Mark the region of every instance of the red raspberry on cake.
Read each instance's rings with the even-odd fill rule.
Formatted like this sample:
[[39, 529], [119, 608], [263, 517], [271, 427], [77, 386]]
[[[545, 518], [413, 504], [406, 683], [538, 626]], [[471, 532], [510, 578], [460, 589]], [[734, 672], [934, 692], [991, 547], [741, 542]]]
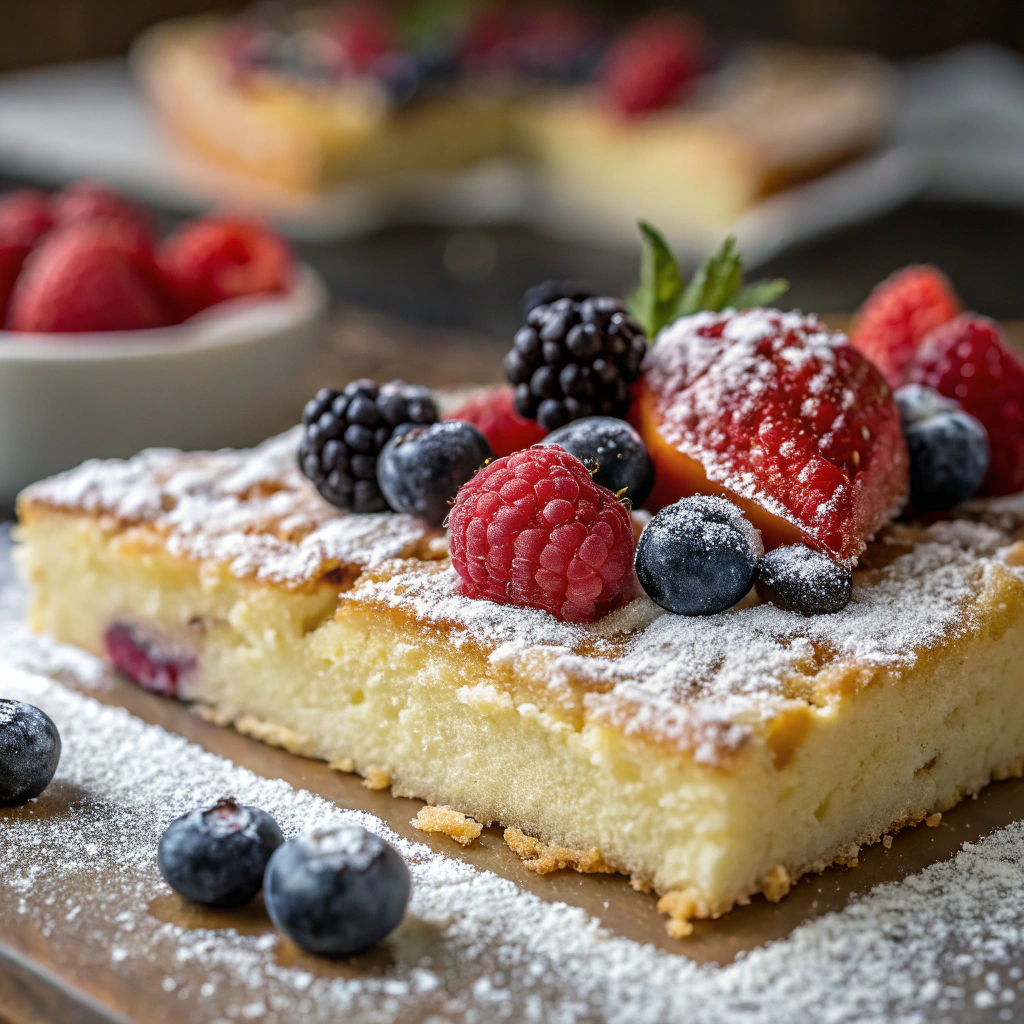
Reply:
[[290, 287], [293, 276], [293, 258], [288, 244], [271, 230], [258, 224], [232, 218], [209, 217], [190, 222], [163, 243], [158, 252], [158, 262], [183, 319], [226, 300], [248, 296], [284, 292]]
[[927, 335], [906, 371], [909, 382], [928, 385], [957, 402], [984, 425], [989, 435], [990, 457], [989, 469], [978, 493], [985, 496], [1006, 495], [1024, 490], [1024, 360], [1006, 344], [998, 323], [973, 314], [964, 314], [936, 328]]
[[601, 75], [601, 82], [609, 102], [619, 112], [628, 116], [652, 111], [682, 101], [693, 89], [705, 63], [706, 41], [702, 27], [690, 17], [674, 12], [661, 12], [643, 18], [612, 44], [605, 58]]
[[904, 368], [930, 330], [954, 318], [962, 309], [960, 301], [947, 277], [934, 266], [908, 266], [877, 285], [856, 315], [851, 333], [851, 343], [880, 369], [892, 387], [899, 387], [903, 382]]
[[524, 449], [540, 442], [547, 432], [534, 421], [520, 417], [513, 407], [513, 387], [505, 386], [491, 389], [475, 394], [453, 412], [445, 416], [445, 420], [462, 420], [473, 424], [484, 434], [497, 457], [502, 457]]
[[892, 392], [875, 367], [850, 345], [844, 334], [834, 333], [814, 317], [761, 308], [738, 313], [702, 313], [681, 319], [662, 331], [648, 355], [633, 414], [656, 467], [654, 490], [647, 504], [654, 510], [693, 494], [721, 495], [738, 504], [762, 535], [766, 550], [799, 542], [826, 552], [843, 564], [854, 565], [868, 539], [903, 508], [908, 490], [908, 454]]
[[610, 491], [594, 483], [584, 464], [561, 448], [537, 446], [502, 458], [485, 467], [460, 489], [449, 518], [451, 556], [461, 594], [505, 604], [543, 609], [563, 621], [592, 622], [626, 602], [633, 595], [633, 532], [629, 514]]

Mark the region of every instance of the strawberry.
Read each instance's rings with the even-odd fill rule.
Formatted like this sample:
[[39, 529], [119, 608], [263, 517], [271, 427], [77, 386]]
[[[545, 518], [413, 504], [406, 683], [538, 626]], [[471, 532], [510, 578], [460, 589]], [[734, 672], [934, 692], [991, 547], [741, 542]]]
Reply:
[[601, 84], [610, 105], [620, 113], [629, 116], [644, 113], [671, 105], [685, 99], [692, 91], [705, 64], [706, 42], [703, 30], [698, 23], [686, 15], [674, 12], [659, 12], [643, 18], [612, 44], [606, 55], [601, 73]]
[[0, 324], [4, 323], [9, 298], [25, 260], [31, 250], [53, 225], [53, 219], [49, 201], [45, 194], [32, 188], [9, 193], [0, 198]]
[[59, 227], [85, 220], [104, 219], [117, 221], [132, 225], [140, 234], [152, 240], [152, 227], [149, 217], [142, 208], [97, 182], [85, 180], [70, 185], [54, 196], [52, 202], [55, 221]]
[[719, 495], [736, 502], [762, 534], [766, 549], [802, 542], [852, 566], [870, 537], [902, 508], [908, 491], [908, 455], [893, 394], [875, 367], [851, 346], [844, 335], [832, 333], [816, 318], [755, 308], [745, 312], [701, 313], [680, 319], [660, 333], [645, 362], [634, 416], [656, 466], [656, 484], [648, 505], [656, 510], [692, 493]]
[[857, 314], [851, 333], [851, 343], [880, 369], [892, 387], [898, 387], [903, 381], [904, 368], [927, 333], [933, 328], [954, 318], [961, 310], [961, 303], [948, 279], [934, 266], [910, 266], [893, 274], [874, 289]]
[[165, 241], [158, 250], [158, 263], [183, 319], [224, 300], [253, 295], [283, 292], [290, 287], [294, 271], [292, 254], [286, 242], [270, 230], [260, 225], [233, 218], [209, 217], [191, 222]]
[[7, 329], [31, 333], [111, 331], [156, 328], [171, 322], [165, 298], [138, 252], [133, 251], [134, 235], [121, 231], [121, 226], [113, 222], [88, 220], [52, 231], [26, 260], [11, 297], [7, 317]]
[[514, 389], [508, 385], [483, 391], [472, 396], [444, 419], [465, 421], [473, 424], [484, 434], [497, 457], [502, 457], [531, 446], [541, 441], [547, 432], [534, 421], [518, 416], [513, 406]]
[[990, 457], [989, 468], [978, 493], [989, 497], [1024, 491], [1024, 360], [1007, 346], [998, 323], [973, 314], [964, 314], [933, 329], [924, 339], [906, 370], [908, 381], [929, 385], [941, 394], [958, 402], [964, 410], [982, 423], [989, 435]]

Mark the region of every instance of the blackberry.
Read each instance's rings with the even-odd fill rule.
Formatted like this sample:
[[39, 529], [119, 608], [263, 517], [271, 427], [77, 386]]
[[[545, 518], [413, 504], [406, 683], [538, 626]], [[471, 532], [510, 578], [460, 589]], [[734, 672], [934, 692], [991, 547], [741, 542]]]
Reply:
[[407, 425], [428, 425], [439, 421], [438, 410], [428, 390], [396, 380], [378, 387], [372, 380], [361, 379], [349, 383], [341, 392], [328, 388], [321, 389], [305, 407], [302, 417], [304, 432], [298, 454], [300, 468], [326, 500], [337, 507], [360, 513], [383, 512], [390, 508], [377, 483], [377, 458], [397, 428]]
[[699, 495], [683, 499], [659, 511], [643, 531], [636, 549], [635, 568], [642, 587], [657, 604], [677, 614], [690, 615], [714, 614], [730, 608], [750, 590], [763, 549], [760, 535], [736, 505], [720, 497]]
[[259, 808], [240, 805], [227, 797], [208, 808], [196, 809], [177, 819], [168, 826], [159, 843], [157, 861], [164, 879], [173, 889], [188, 899], [208, 906], [235, 907], [248, 903], [262, 887], [264, 873], [272, 854], [285, 840], [275, 819]]
[[798, 612], [806, 616], [835, 613], [847, 605], [852, 594], [852, 572], [825, 555], [801, 544], [795, 544], [772, 550], [763, 556], [757, 570], [756, 587], [759, 597], [784, 610]]
[[515, 411], [550, 431], [575, 420], [595, 415], [624, 418], [630, 403], [629, 383], [637, 379], [648, 344], [642, 329], [619, 299], [606, 297], [562, 298], [532, 308], [526, 319], [526, 325], [519, 330], [504, 363], [505, 374], [515, 388]]
[[617, 494], [623, 491], [633, 506], [639, 506], [649, 495], [654, 483], [654, 466], [644, 443], [637, 431], [625, 421], [608, 417], [590, 417], [576, 421], [549, 434], [542, 443], [558, 445], [581, 460], [591, 472], [595, 483]]
[[55, 723], [36, 706], [3, 698], [0, 702], [0, 806], [17, 806], [40, 795], [50, 783], [58, 765], [61, 753], [61, 740]]
[[401, 922], [409, 897], [411, 885], [410, 873], [402, 858], [388, 842], [357, 825], [341, 823], [323, 826], [284, 844], [273, 854], [265, 874], [265, 899], [267, 911], [275, 925], [304, 950], [321, 955], [350, 957], [386, 937]]
[[378, 483], [388, 502], [395, 510], [420, 516], [435, 526], [441, 526], [458, 491], [494, 453], [485, 436], [472, 424], [457, 420], [451, 420], [427, 426], [416, 426], [393, 437], [384, 448], [378, 461]]
[[594, 289], [584, 282], [564, 279], [549, 279], [530, 287], [524, 294], [521, 304], [521, 310], [524, 320], [528, 317], [532, 310], [540, 306], [549, 304], [561, 298], [570, 298], [575, 301], [580, 301], [595, 296]]

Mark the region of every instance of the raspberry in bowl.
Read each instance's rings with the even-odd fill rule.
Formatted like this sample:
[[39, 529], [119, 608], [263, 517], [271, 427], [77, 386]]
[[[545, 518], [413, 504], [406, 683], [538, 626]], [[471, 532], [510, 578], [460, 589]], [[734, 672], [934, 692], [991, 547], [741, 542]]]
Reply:
[[325, 286], [311, 269], [296, 263], [286, 243], [267, 228], [229, 217], [209, 216], [188, 223], [167, 239], [158, 240], [144, 210], [101, 186], [86, 181], [52, 196], [28, 189], [0, 197], [0, 489], [0, 507], [10, 506], [19, 490], [32, 481], [92, 457], [126, 457], [144, 447], [210, 448], [251, 445], [290, 422], [327, 301]]

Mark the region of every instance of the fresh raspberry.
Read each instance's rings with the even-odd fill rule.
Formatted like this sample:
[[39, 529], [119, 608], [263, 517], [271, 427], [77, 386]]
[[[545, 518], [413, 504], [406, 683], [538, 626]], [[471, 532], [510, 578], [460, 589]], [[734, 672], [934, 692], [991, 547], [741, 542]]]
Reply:
[[563, 621], [591, 622], [628, 601], [633, 589], [633, 532], [629, 514], [610, 491], [595, 484], [583, 463], [557, 446], [537, 446], [500, 459], [485, 467], [460, 489], [449, 517], [451, 555], [461, 594], [494, 602], [543, 609]]
[[208, 217], [191, 222], [164, 242], [158, 251], [158, 262], [183, 318], [226, 300], [259, 294], [279, 293], [287, 290], [293, 278], [293, 258], [287, 243], [272, 231], [258, 224], [230, 218]]
[[656, 468], [650, 507], [658, 509], [690, 494], [723, 495], [739, 505], [762, 534], [766, 549], [802, 542], [852, 566], [869, 538], [902, 508], [908, 491], [908, 455], [893, 394], [875, 367], [849, 344], [844, 334], [833, 334], [817, 318], [756, 308], [742, 313], [703, 313], [681, 319], [660, 333], [646, 360], [635, 416]]
[[964, 314], [930, 331], [905, 371], [910, 382], [929, 385], [945, 396], [959, 402], [963, 409], [982, 423], [989, 435], [990, 459], [989, 468], [978, 493], [989, 497], [1024, 491], [1024, 361], [1006, 345], [998, 325], [989, 319], [971, 314]]
[[903, 371], [926, 334], [933, 328], [954, 318], [963, 308], [948, 278], [934, 266], [908, 266], [897, 272], [875, 287], [857, 314], [851, 333], [851, 343], [877, 366], [894, 389], [904, 383]]
[[12, 293], [7, 316], [7, 329], [31, 333], [112, 331], [156, 328], [171, 323], [167, 301], [147, 267], [144, 255], [133, 247], [137, 240], [130, 228], [126, 233], [118, 223], [99, 220], [82, 222], [52, 231], [27, 258]]
[[702, 27], [689, 16], [673, 12], [660, 12], [642, 19], [613, 43], [605, 57], [601, 79], [607, 99], [616, 110], [628, 116], [662, 108], [684, 100], [692, 91], [703, 68], [706, 43]]
[[4, 324], [10, 295], [26, 258], [32, 249], [53, 226], [53, 217], [48, 198], [42, 192], [32, 189], [24, 189], [8, 193], [0, 198], [0, 324]]
[[443, 418], [449, 420], [462, 420], [473, 424], [484, 434], [498, 458], [503, 457], [537, 444], [546, 436], [546, 431], [538, 425], [536, 421], [523, 418], [514, 410], [513, 401], [514, 389], [508, 385], [483, 391], [472, 396], [456, 410]]

